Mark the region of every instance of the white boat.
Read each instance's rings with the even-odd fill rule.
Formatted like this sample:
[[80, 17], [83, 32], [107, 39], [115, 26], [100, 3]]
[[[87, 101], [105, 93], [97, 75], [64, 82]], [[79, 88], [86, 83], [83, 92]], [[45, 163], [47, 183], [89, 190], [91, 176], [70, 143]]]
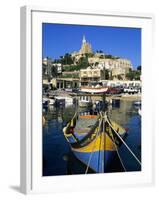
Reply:
[[142, 113], [140, 107], [138, 110], [138, 113], [141, 117], [142, 115]]
[[49, 101], [49, 105], [54, 105], [55, 101], [55, 98], [53, 97], [51, 97], [47, 100]]
[[48, 107], [49, 102], [47, 97], [43, 97], [42, 99], [42, 103], [43, 107]]
[[92, 87], [88, 86], [82, 86], [80, 89], [81, 92], [89, 93], [93, 94], [102, 93], [106, 93], [108, 89], [108, 87], [96, 86], [95, 87], [91, 86]]
[[89, 96], [80, 96], [79, 101], [79, 106], [82, 107], [91, 107], [93, 105], [92, 102], [91, 97]]
[[48, 105], [46, 106], [50, 105], [54, 105], [55, 101], [54, 97], [43, 97], [42, 101], [44, 106], [45, 106]]
[[141, 106], [141, 101], [135, 101], [134, 104], [136, 106]]
[[72, 105], [73, 103], [73, 98], [68, 96], [56, 96], [55, 99], [56, 104], [57, 104], [60, 103], [58, 104]]
[[47, 97], [43, 97], [42, 100], [43, 103], [48, 102], [48, 98]]

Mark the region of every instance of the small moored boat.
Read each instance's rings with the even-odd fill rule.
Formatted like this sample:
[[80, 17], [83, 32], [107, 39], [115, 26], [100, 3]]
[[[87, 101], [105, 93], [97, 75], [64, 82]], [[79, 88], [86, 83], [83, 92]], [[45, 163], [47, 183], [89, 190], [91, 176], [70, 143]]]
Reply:
[[142, 113], [140, 107], [138, 110], [138, 113], [141, 117], [142, 115]]
[[135, 101], [133, 104], [136, 106], [141, 106], [141, 101]]
[[94, 94], [106, 93], [108, 89], [108, 87], [100, 86], [96, 85], [98, 86], [82, 86], [80, 89], [81, 92], [89, 93]]
[[49, 100], [49, 105], [54, 105], [55, 103], [55, 98], [53, 97], [49, 97], [48, 102]]
[[58, 105], [63, 105], [67, 106], [68, 104], [68, 106], [73, 104], [74, 100], [72, 97], [68, 96], [56, 96], [54, 97], [55, 99], [55, 105], [60, 106]]
[[69, 143], [72, 150], [74, 154], [77, 158], [79, 160], [86, 165], [86, 169], [85, 173], [87, 173], [89, 168], [96, 173], [109, 172], [109, 167], [111, 163], [114, 158], [118, 158], [119, 164], [120, 162], [117, 153], [119, 147], [121, 143], [120, 138], [123, 138], [126, 133], [126, 130], [115, 122], [109, 119], [105, 112], [101, 112], [100, 114], [94, 115], [79, 115], [77, 112], [72, 119], [63, 130], [65, 138]]
[[47, 108], [49, 104], [49, 101], [47, 97], [43, 97], [42, 100], [42, 104], [44, 108]]

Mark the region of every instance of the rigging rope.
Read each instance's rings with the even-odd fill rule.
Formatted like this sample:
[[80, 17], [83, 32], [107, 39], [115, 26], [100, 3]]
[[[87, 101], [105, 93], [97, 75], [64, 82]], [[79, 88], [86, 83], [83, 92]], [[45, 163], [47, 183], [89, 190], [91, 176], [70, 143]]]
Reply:
[[137, 162], [141, 165], [141, 163], [139, 159], [137, 157], [129, 147], [122, 138], [114, 129], [108, 119], [108, 118], [107, 116], [107, 121], [108, 123], [114, 131], [119, 138], [126, 147], [128, 150], [133, 156]]
[[[100, 136], [100, 143], [98, 153], [98, 172], [100, 171], [100, 167], [99, 169], [100, 163], [100, 159], [101, 151], [100, 151], [102, 143], [102, 133]], [[101, 124], [102, 126], [102, 121]], [[102, 120], [103, 122], [103, 119]]]
[[116, 146], [115, 140], [113, 135], [112, 133], [113, 141], [113, 142], [115, 146], [117, 153], [118, 156], [122, 166], [125, 172], [127, 171], [124, 165], [122, 160], [118, 151], [117, 144]]

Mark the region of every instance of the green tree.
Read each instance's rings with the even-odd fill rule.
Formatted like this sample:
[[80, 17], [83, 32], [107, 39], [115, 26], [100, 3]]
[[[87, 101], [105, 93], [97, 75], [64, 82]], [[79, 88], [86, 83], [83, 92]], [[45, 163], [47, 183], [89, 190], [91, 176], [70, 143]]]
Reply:
[[141, 66], [140, 64], [137, 68], [138, 71], [141, 71]]
[[52, 66], [51, 71], [52, 78], [53, 76], [54, 78], [58, 76], [57, 70], [57, 66]]
[[110, 55], [105, 55], [105, 58], [112, 58], [113, 56], [109, 54]]
[[130, 70], [129, 73], [126, 74], [126, 77], [130, 80], [140, 80], [141, 72], [142, 71], [134, 70]]
[[84, 68], [88, 67], [89, 66], [88, 59], [87, 57], [81, 57], [79, 60], [78, 64], [81, 69]]
[[68, 53], [67, 53], [62, 57], [61, 58], [61, 62], [64, 66], [65, 65], [73, 64], [73, 60], [71, 55]]
[[79, 74], [63, 74], [58, 77], [62, 78], [79, 78]]
[[99, 58], [104, 59], [105, 57], [104, 53], [103, 55], [102, 53], [99, 57]]

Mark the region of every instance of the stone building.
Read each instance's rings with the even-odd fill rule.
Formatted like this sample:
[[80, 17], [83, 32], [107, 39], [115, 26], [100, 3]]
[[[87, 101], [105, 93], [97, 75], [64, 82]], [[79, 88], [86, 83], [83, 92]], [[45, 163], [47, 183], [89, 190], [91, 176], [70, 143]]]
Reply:
[[57, 73], [57, 74], [61, 74], [62, 72], [62, 64], [60, 63], [54, 63], [53, 62], [52, 67], [54, 67]]
[[97, 83], [104, 79], [105, 78], [104, 75], [104, 71], [102, 69], [98, 68], [93, 68], [89, 67], [86, 69], [81, 69], [80, 72], [80, 78], [81, 86], [84, 85], [89, 85], [87, 84], [95, 82]]
[[127, 59], [117, 58], [112, 58], [114, 59], [108, 58], [104, 58], [93, 56], [95, 57], [88, 58], [88, 61], [90, 65], [95, 65], [102, 69], [106, 69], [110, 71], [112, 75], [113, 78], [118, 78], [119, 75], [122, 79], [125, 79], [126, 75], [132, 67], [131, 61]]
[[51, 77], [52, 76], [51, 73], [52, 69], [51, 71], [52, 66], [52, 62], [51, 58], [45, 57], [47, 58], [43, 58], [42, 63], [42, 65], [43, 77], [48, 76], [46, 77]]

